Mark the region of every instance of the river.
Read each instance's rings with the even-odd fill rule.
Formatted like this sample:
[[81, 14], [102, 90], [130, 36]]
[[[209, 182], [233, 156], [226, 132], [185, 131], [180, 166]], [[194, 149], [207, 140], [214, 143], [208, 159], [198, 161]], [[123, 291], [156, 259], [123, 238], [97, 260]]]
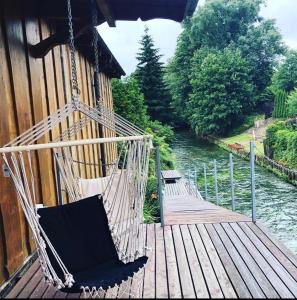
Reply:
[[[195, 168], [196, 172], [199, 189], [203, 197], [205, 194], [204, 172], [203, 165], [205, 163], [207, 167], [207, 192], [208, 200], [215, 203], [216, 199], [214, 190], [214, 158], [217, 162], [219, 198], [220, 204], [227, 208], [231, 208], [231, 201], [229, 167], [229, 156], [227, 152], [215, 145], [209, 143], [196, 137], [192, 134], [187, 132], [180, 132], [176, 134], [176, 139], [171, 146], [175, 154], [177, 162], [176, 168], [187, 178], [190, 177], [192, 181], [195, 177]], [[255, 170], [256, 174], [256, 186], [257, 220], [261, 221], [266, 227], [294, 253], [297, 254], [297, 188], [292, 185], [287, 183], [262, 167], [256, 166]], [[236, 211], [251, 216], [250, 170], [249, 166], [249, 162], [234, 156], [235, 200], [236, 198]]]

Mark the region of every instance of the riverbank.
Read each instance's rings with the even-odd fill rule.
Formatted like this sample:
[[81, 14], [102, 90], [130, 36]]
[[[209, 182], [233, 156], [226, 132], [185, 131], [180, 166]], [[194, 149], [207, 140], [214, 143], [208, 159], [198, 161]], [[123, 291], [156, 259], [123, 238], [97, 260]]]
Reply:
[[[297, 188], [297, 171], [289, 168], [271, 159], [264, 155], [264, 151], [262, 152], [259, 146], [256, 145], [260, 143], [256, 141], [255, 144], [255, 162], [260, 166], [271, 172], [280, 178], [293, 185]], [[236, 143], [227, 143], [228, 139], [222, 139], [212, 136], [208, 136], [207, 139], [210, 142], [215, 144], [222, 149], [232, 153], [237, 156], [248, 161], [250, 153], [249, 148], [243, 147], [235, 147]], [[232, 140], [235, 141], [235, 139]], [[262, 146], [263, 148], [263, 143]]]

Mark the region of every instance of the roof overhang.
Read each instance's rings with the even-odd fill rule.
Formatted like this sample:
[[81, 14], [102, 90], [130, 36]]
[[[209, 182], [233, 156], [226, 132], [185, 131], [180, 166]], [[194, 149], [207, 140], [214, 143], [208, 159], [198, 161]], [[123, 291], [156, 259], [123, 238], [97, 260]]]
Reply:
[[96, 0], [101, 11], [105, 19], [110, 26], [115, 26], [115, 22], [119, 20], [124, 21], [134, 21], [138, 19], [145, 21], [158, 18], [163, 19], [169, 19], [174, 21], [181, 22], [187, 16], [192, 15], [197, 5], [198, 0]]
[[[116, 21], [134, 21], [140, 19], [144, 21], [158, 18], [171, 20], [181, 22], [187, 16], [191, 16], [195, 10], [198, 0], [71, 0], [72, 8], [72, 13], [74, 28], [75, 44], [86, 53], [90, 57], [91, 45], [91, 34], [93, 26], [92, 21], [92, 14], [97, 13], [97, 26], [106, 21], [110, 26], [115, 26]], [[38, 44], [31, 47], [32, 55], [36, 57], [42, 57], [51, 49], [55, 46], [67, 43], [69, 34], [68, 30], [67, 9], [66, 0], [36, 0], [35, 10], [31, 12], [35, 17], [42, 18], [48, 21], [54, 29], [55, 33], [51, 36]], [[119, 77], [125, 74], [124, 72], [100, 36], [99, 37], [99, 47], [101, 50], [101, 55], [110, 76]]]
[[[134, 21], [140, 19], [144, 21], [159, 18], [182, 22], [186, 16], [191, 16], [195, 10], [198, 0], [94, 0], [97, 5], [97, 14], [98, 26], [106, 21], [107, 21], [110, 26], [114, 26], [116, 21]], [[39, 16], [55, 20], [66, 20], [67, 16], [66, 4], [66, 0], [36, 0], [37, 12]], [[72, 0], [72, 11], [73, 19], [80, 22], [91, 21], [90, 16], [91, 12], [94, 7], [93, 0]]]

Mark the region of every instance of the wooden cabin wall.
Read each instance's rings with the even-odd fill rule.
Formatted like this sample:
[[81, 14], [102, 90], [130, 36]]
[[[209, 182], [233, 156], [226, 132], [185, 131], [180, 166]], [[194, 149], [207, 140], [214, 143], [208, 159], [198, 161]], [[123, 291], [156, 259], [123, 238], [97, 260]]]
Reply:
[[[36, 59], [30, 56], [29, 45], [37, 43], [51, 34], [51, 28], [44, 20], [29, 18], [30, 1], [6, 0], [0, 2], [0, 15], [1, 19], [0, 36], [0, 145], [2, 146], [47, 116], [63, 106], [71, 97], [70, 63], [69, 50], [67, 46], [57, 46], [42, 59]], [[3, 161], [0, 157], [0, 285], [8, 280], [22, 265], [27, 257], [34, 251], [35, 247], [23, 214], [18, 204], [14, 188], [9, 178], [4, 177], [2, 170]], [[33, 155], [33, 164], [38, 202], [48, 206], [55, 205], [57, 201], [55, 170], [55, 166], [52, 154], [48, 149]], [[71, 149], [73, 158], [80, 161], [95, 162], [96, 166], [77, 165], [79, 175], [84, 178], [98, 177], [103, 173], [100, 166], [100, 147], [91, 145]], [[94, 68], [82, 55], [77, 53], [76, 58], [81, 99], [92, 107], [95, 101], [92, 84]], [[107, 107], [112, 108], [111, 79], [104, 74], [100, 74], [101, 94]], [[79, 114], [75, 113], [69, 120], [61, 125], [49, 135], [45, 135], [39, 142], [46, 142], [54, 138], [79, 118]], [[90, 123], [75, 138], [94, 138], [99, 136], [97, 127], [94, 123]], [[108, 145], [106, 149], [107, 163], [115, 158], [116, 145]], [[111, 131], [104, 130], [105, 136], [111, 136]], [[23, 2], [23, 7], [19, 4]]]

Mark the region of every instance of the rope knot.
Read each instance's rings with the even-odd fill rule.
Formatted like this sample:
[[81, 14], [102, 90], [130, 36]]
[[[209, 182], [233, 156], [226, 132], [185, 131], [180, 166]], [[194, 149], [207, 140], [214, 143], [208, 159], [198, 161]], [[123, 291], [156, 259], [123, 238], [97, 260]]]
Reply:
[[75, 281], [72, 274], [68, 273], [69, 274], [65, 274], [65, 285], [69, 287], [70, 289], [73, 285], [73, 284]]
[[80, 97], [78, 95], [74, 95], [73, 98], [73, 104], [75, 109], [78, 109], [79, 107]]

